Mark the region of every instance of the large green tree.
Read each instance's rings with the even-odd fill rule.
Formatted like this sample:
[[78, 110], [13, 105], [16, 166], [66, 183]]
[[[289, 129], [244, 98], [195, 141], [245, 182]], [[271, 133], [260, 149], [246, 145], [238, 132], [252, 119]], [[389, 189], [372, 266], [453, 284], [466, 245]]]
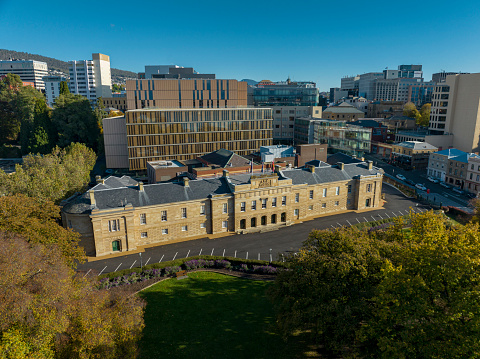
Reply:
[[70, 94], [70, 93], [67, 82], [65, 81], [61, 81], [60, 83], [60, 87], [59, 94], [64, 95]]
[[403, 115], [408, 117], [416, 119], [419, 117], [419, 113], [414, 103], [412, 102], [408, 102], [404, 105], [403, 110]]
[[278, 323], [286, 335], [297, 330], [310, 330], [318, 341], [331, 352], [349, 357], [414, 358], [474, 358], [480, 356], [480, 238], [479, 225], [469, 224], [464, 227], [451, 227], [442, 215], [430, 212], [412, 216], [410, 230], [404, 231], [401, 221], [388, 229], [363, 232], [347, 229], [330, 232], [313, 232], [297, 256], [289, 257], [290, 270], [282, 273], [277, 278], [272, 295], [278, 314]]
[[417, 125], [425, 127], [429, 126], [428, 125], [430, 120], [431, 104], [429, 103], [425, 104], [424, 104], [421, 109], [417, 118]]

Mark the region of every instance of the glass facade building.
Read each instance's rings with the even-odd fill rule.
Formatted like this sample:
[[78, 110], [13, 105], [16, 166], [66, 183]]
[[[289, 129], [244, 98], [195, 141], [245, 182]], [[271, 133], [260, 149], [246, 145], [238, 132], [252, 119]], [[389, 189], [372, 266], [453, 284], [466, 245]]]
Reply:
[[253, 90], [253, 98], [255, 106], [317, 106], [319, 101], [319, 91], [314, 82], [279, 82], [261, 81]]

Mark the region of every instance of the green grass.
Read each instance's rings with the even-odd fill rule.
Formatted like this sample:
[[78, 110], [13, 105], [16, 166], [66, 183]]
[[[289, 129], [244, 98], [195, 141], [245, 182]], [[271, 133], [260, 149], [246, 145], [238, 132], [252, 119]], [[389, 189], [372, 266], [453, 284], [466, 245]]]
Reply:
[[147, 304], [144, 317], [146, 325], [140, 345], [142, 358], [213, 358], [217, 357], [242, 358], [291, 358], [311, 356], [303, 352], [306, 346], [301, 342], [302, 338], [297, 338], [288, 343], [284, 342], [276, 330], [273, 308], [265, 293], [272, 282], [247, 280], [209, 272], [188, 273], [188, 278], [180, 280], [174, 279], [166, 280], [141, 292], [141, 296], [146, 300]]

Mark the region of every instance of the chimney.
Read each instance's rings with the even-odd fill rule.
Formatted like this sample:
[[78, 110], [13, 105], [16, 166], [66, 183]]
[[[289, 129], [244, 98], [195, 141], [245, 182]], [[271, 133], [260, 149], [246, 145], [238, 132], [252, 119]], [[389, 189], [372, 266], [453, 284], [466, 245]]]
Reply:
[[364, 159], [366, 158], [362, 157], [359, 159], [363, 162], [366, 160]]
[[373, 166], [373, 161], [369, 160], [370, 161], [367, 161], [368, 170], [372, 170]]
[[224, 169], [223, 172], [223, 176], [224, 178], [228, 178], [229, 176], [229, 171]]
[[311, 173], [315, 173], [315, 166], [313, 165], [307, 165], [308, 168]]
[[340, 170], [344, 170], [344, 163], [342, 162], [337, 162], [337, 165]]
[[94, 191], [92, 190], [89, 191], [90, 200], [90, 204], [94, 206], [96, 205], [94, 194]]
[[189, 187], [189, 178], [187, 177], [183, 177], [183, 181], [184, 187]]
[[138, 187], [140, 192], [143, 192], [144, 190], [144, 186], [143, 182], [139, 181], [141, 182], [138, 182]]
[[281, 168], [281, 166], [279, 165], [275, 165], [275, 173], [280, 174]]

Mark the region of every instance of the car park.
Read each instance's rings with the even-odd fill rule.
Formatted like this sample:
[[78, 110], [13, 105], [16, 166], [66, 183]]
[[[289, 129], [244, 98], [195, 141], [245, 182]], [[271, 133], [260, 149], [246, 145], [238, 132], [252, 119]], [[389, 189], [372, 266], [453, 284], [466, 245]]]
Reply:
[[450, 189], [451, 187], [451, 186], [444, 182], [440, 182], [440, 186], [444, 187], [445, 188]]
[[433, 177], [429, 176], [427, 178], [430, 182], [437, 183], [439, 182], [439, 180]]
[[415, 185], [415, 187], [423, 191], [425, 191], [428, 189], [422, 184], [419, 183]]
[[459, 194], [463, 194], [465, 192], [460, 189], [455, 187], [455, 188], [452, 189], [452, 191]]
[[399, 174], [397, 174], [396, 177], [397, 178], [403, 181], [407, 180], [406, 179], [403, 175]]

